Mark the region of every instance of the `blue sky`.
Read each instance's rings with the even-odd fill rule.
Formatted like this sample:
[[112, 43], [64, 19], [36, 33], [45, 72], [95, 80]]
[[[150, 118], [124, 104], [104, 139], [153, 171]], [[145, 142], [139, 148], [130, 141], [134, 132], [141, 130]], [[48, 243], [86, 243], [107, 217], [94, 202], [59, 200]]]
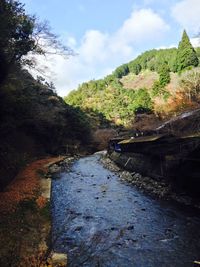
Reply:
[[114, 68], [133, 59], [140, 53], [152, 48], [169, 47], [177, 45], [181, 37], [184, 27], [191, 38], [200, 31], [200, 0], [113, 0], [75, 0], [71, 1], [67, 0], [22, 0], [28, 13], [35, 14], [42, 20], [48, 20], [54, 33], [59, 34], [64, 43], [72, 47], [78, 55], [67, 60], [58, 56], [54, 56], [43, 58], [38, 58], [39, 66], [44, 64], [48, 66], [47, 75], [55, 84], [59, 95], [65, 96], [71, 90], [77, 88], [78, 84], [88, 80], [100, 78], [112, 72]]

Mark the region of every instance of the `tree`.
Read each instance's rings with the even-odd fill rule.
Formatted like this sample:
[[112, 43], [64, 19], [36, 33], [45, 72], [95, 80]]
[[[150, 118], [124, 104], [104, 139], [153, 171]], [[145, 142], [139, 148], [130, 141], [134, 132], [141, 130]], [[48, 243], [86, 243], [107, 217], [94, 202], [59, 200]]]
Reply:
[[0, 63], [0, 83], [7, 74], [8, 70], [14, 62], [19, 62], [23, 55], [25, 55], [31, 50], [33, 50], [34, 44], [34, 40], [29, 37], [33, 34], [34, 22], [35, 21], [34, 17], [30, 17], [25, 14], [23, 7], [18, 1], [14, 1], [2, 0], [0, 3]]
[[122, 65], [117, 68], [116, 69], [113, 73], [113, 75], [117, 78], [122, 78], [122, 77], [127, 75], [129, 73], [129, 69], [127, 64], [124, 64]]
[[167, 62], [163, 62], [160, 68], [159, 73], [160, 77], [159, 78], [160, 85], [163, 87], [167, 85], [170, 81], [170, 70], [168, 65]]
[[134, 111], [135, 113], [143, 111], [144, 112], [148, 112], [152, 110], [152, 101], [147, 89], [145, 88], [141, 88], [135, 92], [134, 100], [133, 103]]
[[[49, 27], [47, 22], [39, 23], [34, 16], [27, 15], [24, 8], [24, 5], [17, 0], [1, 0], [0, 3], [0, 83], [3, 81], [9, 72], [12, 66], [20, 64], [26, 64], [33, 65], [33, 61], [24, 57], [30, 52], [39, 54], [52, 53], [52, 52], [56, 53], [59, 51], [69, 53], [73, 53], [70, 49], [62, 45], [59, 41], [56, 35], [52, 34]], [[51, 47], [51, 51], [47, 51], [47, 47]]]
[[199, 63], [197, 55], [193, 47], [185, 30], [184, 30], [181, 41], [180, 42], [178, 48], [176, 60], [176, 70], [179, 72], [188, 67], [193, 66], [195, 67], [198, 66], [198, 62]]
[[137, 75], [141, 72], [142, 68], [140, 64], [136, 63], [131, 65], [131, 70], [129, 70]]

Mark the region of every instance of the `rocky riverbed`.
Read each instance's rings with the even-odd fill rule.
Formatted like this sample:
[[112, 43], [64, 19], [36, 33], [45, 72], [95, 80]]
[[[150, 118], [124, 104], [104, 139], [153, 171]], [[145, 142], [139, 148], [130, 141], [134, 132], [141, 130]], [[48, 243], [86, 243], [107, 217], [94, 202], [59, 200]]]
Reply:
[[192, 197], [188, 196], [185, 192], [176, 190], [173, 184], [163, 180], [158, 181], [150, 177], [143, 176], [140, 174], [135, 172], [131, 172], [124, 170], [115, 164], [113, 160], [111, 160], [107, 154], [103, 154], [105, 155], [101, 157], [101, 163], [107, 168], [112, 171], [113, 171], [119, 175], [121, 179], [126, 181], [134, 186], [135, 186], [140, 190], [149, 194], [159, 199], [172, 200], [185, 205], [200, 209], [200, 200]]

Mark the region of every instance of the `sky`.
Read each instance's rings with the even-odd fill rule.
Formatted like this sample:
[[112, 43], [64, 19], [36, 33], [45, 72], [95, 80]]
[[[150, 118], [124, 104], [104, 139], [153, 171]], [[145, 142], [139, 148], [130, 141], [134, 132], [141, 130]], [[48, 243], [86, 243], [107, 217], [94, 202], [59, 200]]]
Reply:
[[111, 73], [118, 66], [133, 60], [136, 56], [145, 51], [154, 48], [165, 48], [177, 46], [184, 28], [186, 30], [194, 45], [198, 45], [198, 40], [194, 38], [200, 31], [200, 0], [41, 0], [21, 0], [25, 5], [27, 13], [36, 15], [41, 21], [48, 20], [53, 32], [59, 35], [63, 43], [75, 50], [76, 56], [72, 56], [67, 59], [57, 55], [53, 55], [44, 57], [38, 57], [38, 70], [42, 66], [46, 66], [46, 79], [54, 83], [58, 94], [65, 97], [72, 89], [76, 89], [78, 85], [89, 80], [102, 78]]

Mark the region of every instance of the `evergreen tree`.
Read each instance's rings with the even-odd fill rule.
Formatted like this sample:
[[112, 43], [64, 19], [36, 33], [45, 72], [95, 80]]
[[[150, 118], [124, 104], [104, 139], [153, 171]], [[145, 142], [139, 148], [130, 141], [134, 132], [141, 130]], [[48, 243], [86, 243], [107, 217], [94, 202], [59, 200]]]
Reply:
[[185, 30], [184, 31], [182, 37], [182, 39], [179, 44], [177, 53], [176, 64], [176, 70], [179, 72], [188, 67], [193, 66], [195, 67], [198, 66], [198, 58], [196, 53], [193, 47]]
[[170, 70], [168, 65], [167, 62], [163, 62], [160, 68], [159, 73], [160, 77], [159, 78], [160, 85], [163, 87], [169, 83], [170, 81]]

